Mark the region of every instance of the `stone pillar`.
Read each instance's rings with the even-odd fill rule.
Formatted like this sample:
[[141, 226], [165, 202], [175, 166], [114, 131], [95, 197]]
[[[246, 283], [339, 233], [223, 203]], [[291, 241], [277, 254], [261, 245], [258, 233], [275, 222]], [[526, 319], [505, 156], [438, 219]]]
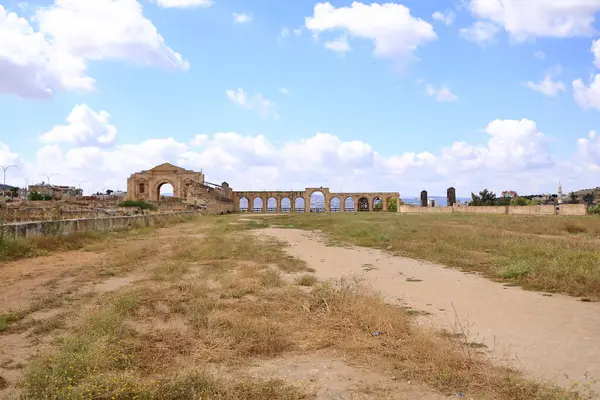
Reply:
[[384, 212], [388, 212], [388, 208], [389, 198], [382, 198], [382, 203], [383, 201], [382, 207], [382, 211]]
[[292, 193], [291, 192], [289, 197], [290, 201], [290, 213], [295, 213], [295, 199]]
[[340, 197], [340, 212], [345, 212], [345, 198], [344, 198], [340, 196], [339, 199]]
[[330, 208], [330, 201], [331, 199], [326, 196], [328, 195], [324, 195], [324, 209], [326, 213], [330, 213], [331, 212]]
[[264, 196], [263, 199], [263, 213], [265, 213], [267, 212], [268, 204], [268, 200], [269, 196]]
[[427, 192], [426, 190], [422, 190], [420, 195], [421, 205], [423, 207], [428, 207], [428, 199]]
[[282, 198], [280, 195], [276, 197], [275, 198], [277, 202], [276, 207], [276, 212], [279, 213], [281, 212], [281, 204]]
[[396, 196], [397, 211], [395, 212], [399, 213], [400, 211], [400, 196], [399, 196], [397, 198]]
[[455, 188], [453, 187], [451, 187], [447, 189], [447, 205], [450, 206], [454, 206], [456, 203], [456, 195]]

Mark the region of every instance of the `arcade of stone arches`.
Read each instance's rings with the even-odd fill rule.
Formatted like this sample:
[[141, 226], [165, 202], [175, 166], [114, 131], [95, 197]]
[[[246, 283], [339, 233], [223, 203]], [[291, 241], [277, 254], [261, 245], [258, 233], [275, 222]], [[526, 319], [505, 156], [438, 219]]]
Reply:
[[398, 192], [354, 193], [331, 193], [328, 188], [308, 188], [304, 191], [243, 191], [233, 192], [234, 211], [245, 212], [264, 212], [268, 213], [305, 212], [332, 212], [397, 211], [400, 198]]

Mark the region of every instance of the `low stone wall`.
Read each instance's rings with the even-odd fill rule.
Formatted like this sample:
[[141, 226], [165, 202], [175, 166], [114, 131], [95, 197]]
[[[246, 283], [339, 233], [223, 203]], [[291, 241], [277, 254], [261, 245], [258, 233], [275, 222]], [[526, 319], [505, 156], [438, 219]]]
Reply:
[[517, 215], [559, 215], [582, 216], [588, 214], [587, 206], [583, 204], [560, 204], [558, 211], [554, 205], [519, 206], [468, 206], [426, 207], [401, 205], [399, 209], [399, 213], [472, 213], [476, 214]]
[[12, 223], [6, 224], [2, 227], [3, 235], [10, 238], [42, 236], [43, 235], [66, 235], [79, 232], [98, 231], [112, 231], [140, 227], [154, 226], [159, 221], [167, 221], [174, 217], [200, 214], [196, 211], [179, 212], [152, 214], [99, 218], [77, 219]]
[[532, 206], [508, 206], [508, 214], [511, 215], [556, 215], [556, 207], [553, 205], [534, 205]]
[[578, 215], [586, 215], [588, 214], [588, 210], [587, 205], [583, 204], [560, 204], [558, 214], [561, 215], [569, 215], [573, 216]]
[[439, 207], [427, 207], [415, 206], [401, 205], [399, 209], [399, 213], [453, 213], [453, 206]]

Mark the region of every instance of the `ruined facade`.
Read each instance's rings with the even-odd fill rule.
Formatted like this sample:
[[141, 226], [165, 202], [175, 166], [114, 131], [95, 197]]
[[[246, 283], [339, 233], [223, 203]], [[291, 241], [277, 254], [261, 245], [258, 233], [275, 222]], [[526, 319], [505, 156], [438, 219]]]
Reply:
[[201, 206], [209, 208], [218, 205], [219, 212], [233, 211], [232, 200], [232, 192], [226, 181], [219, 185], [207, 182], [203, 173], [185, 169], [168, 163], [164, 163], [151, 169], [132, 174], [127, 180], [127, 200], [141, 200], [155, 202], [160, 200], [160, 189], [165, 184], [170, 184], [173, 188], [173, 197], [191, 205]]
[[[398, 192], [381, 192], [333, 193], [327, 188], [307, 188], [303, 191], [237, 191], [233, 192], [234, 211], [249, 212], [271, 212], [275, 213], [284, 212], [343, 212], [366, 211], [390, 211], [391, 204], [393, 211], [397, 211], [400, 197]], [[323, 196], [318, 204], [311, 205], [311, 196], [319, 191]]]

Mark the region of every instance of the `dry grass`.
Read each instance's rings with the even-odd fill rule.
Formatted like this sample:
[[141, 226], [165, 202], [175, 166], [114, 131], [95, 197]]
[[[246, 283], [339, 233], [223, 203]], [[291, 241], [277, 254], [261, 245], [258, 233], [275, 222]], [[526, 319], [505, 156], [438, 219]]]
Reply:
[[[72, 332], [28, 366], [23, 385], [23, 399], [132, 399], [291, 399], [312, 398], [313, 394], [304, 388], [280, 381], [264, 381], [245, 375], [244, 369], [252, 361], [270, 358], [292, 351], [310, 352], [325, 349], [350, 357], [365, 366], [396, 377], [424, 383], [451, 396], [461, 391], [468, 397], [482, 399], [577, 399], [579, 395], [529, 382], [515, 372], [494, 366], [457, 342], [417, 328], [405, 309], [389, 306], [359, 280], [316, 283], [307, 274], [298, 281], [315, 284], [309, 289], [286, 283], [284, 273], [307, 270], [303, 263], [286, 255], [278, 243], [262, 241], [248, 235], [226, 236], [225, 230], [215, 230], [207, 238], [195, 239], [182, 237], [170, 247], [168, 260], [154, 267], [148, 279], [132, 287], [101, 297], [93, 310], [81, 314]], [[232, 373], [219, 379], [213, 370], [220, 366]], [[373, 331], [382, 331], [382, 336], [372, 336]]]
[[346, 243], [389, 250], [399, 255], [426, 260], [469, 271], [479, 271], [495, 279], [518, 284], [526, 288], [550, 292], [561, 292], [576, 296], [600, 298], [600, 219], [594, 216], [584, 217], [499, 216], [491, 215], [401, 215], [393, 213], [360, 213], [356, 214], [316, 214], [262, 217], [261, 223], [305, 229], [318, 229], [329, 235], [333, 243]]

